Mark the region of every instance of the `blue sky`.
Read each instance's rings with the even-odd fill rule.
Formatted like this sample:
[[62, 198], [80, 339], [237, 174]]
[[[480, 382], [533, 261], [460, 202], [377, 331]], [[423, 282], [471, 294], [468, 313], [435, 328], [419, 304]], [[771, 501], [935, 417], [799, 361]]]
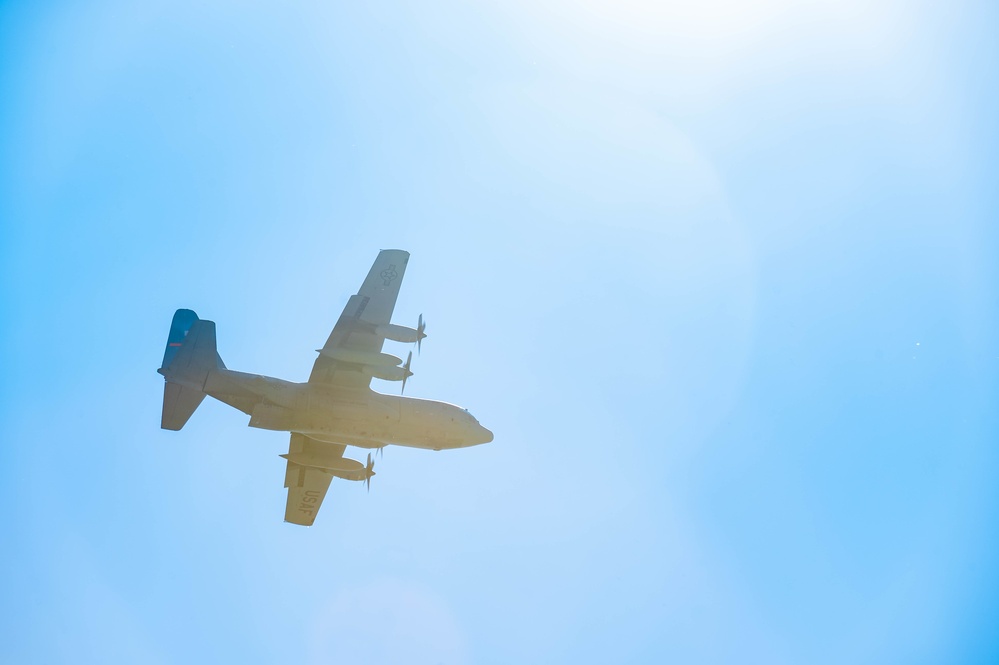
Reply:
[[[997, 11], [986, 3], [738, 2], [551, 2], [474, 4], [452, 2], [333, 7], [326, 3], [5, 3], [0, 6], [0, 254], [3, 278], [0, 497], [7, 508], [0, 592], [3, 662], [739, 663], [992, 663], [999, 659], [999, 528], [996, 521], [999, 372], [995, 171], [999, 165]], [[217, 322], [219, 351], [229, 367], [299, 381], [379, 249], [397, 247], [413, 253], [395, 319], [411, 326], [423, 312], [430, 332], [406, 392], [466, 405], [497, 437], [485, 447], [439, 453], [389, 448], [367, 495], [359, 484], [335, 481], [313, 529], [283, 525], [285, 435], [246, 428], [245, 415], [207, 400], [181, 433], [159, 430], [162, 382], [157, 373], [172, 313], [183, 306]]]

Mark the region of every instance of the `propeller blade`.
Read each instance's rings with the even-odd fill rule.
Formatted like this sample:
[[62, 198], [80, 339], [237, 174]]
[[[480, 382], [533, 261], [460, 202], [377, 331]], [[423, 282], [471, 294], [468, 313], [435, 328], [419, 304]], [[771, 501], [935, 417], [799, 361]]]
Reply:
[[404, 374], [402, 381], [402, 385], [401, 394], [404, 394], [405, 387], [409, 376], [412, 376], [411, 366], [412, 354], [411, 350], [408, 355], [407, 359], [403, 366]]
[[426, 325], [421, 312], [418, 319], [417, 336], [418, 355], [420, 354], [422, 349], [422, 339], [426, 337], [425, 331]]
[[367, 456], [366, 473], [365, 482], [367, 491], [370, 492], [370, 482], [371, 478], [374, 474], [373, 470], [374, 464], [370, 451]]

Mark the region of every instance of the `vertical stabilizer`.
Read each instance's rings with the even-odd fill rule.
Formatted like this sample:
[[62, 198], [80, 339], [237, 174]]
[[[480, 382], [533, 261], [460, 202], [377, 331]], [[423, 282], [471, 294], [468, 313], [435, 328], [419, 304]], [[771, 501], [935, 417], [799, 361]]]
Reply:
[[210, 372], [224, 366], [216, 350], [215, 322], [198, 319], [192, 310], [179, 310], [175, 313], [162, 366], [159, 371], [166, 378], [161, 425], [163, 429], [180, 430], [186, 423], [205, 397], [203, 389]]
[[187, 309], [178, 309], [175, 313], [172, 322], [161, 368], [167, 368], [181, 347], [193, 323], [199, 320], [195, 312]]
[[160, 370], [167, 380], [185, 384], [196, 384], [202, 388], [210, 371], [224, 367], [217, 352], [215, 322], [198, 319], [192, 323], [187, 333], [168, 366]]

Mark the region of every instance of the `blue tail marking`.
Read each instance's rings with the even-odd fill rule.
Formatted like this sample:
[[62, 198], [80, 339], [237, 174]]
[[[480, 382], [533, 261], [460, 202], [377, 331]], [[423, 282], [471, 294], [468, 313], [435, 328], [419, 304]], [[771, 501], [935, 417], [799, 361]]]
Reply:
[[178, 309], [175, 313], [172, 322], [161, 368], [167, 369], [180, 348], [192, 325], [199, 319], [194, 311], [186, 309]]

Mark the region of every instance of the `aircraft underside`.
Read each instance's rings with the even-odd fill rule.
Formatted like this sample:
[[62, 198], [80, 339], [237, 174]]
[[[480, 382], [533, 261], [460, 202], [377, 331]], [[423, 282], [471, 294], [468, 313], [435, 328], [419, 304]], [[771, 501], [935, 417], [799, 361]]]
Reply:
[[372, 378], [401, 382], [403, 391], [411, 371], [412, 350], [404, 363], [400, 357], [381, 351], [385, 340], [419, 345], [426, 334], [422, 314], [413, 329], [390, 322], [409, 254], [401, 250], [381, 250], [357, 294], [350, 298], [314, 363], [308, 382], [297, 383], [227, 369], [217, 351], [215, 322], [200, 319], [194, 311], [183, 309], [175, 311], [160, 372], [165, 380], [161, 428], [180, 431], [207, 395], [248, 415], [251, 427], [292, 433], [286, 459], [285, 486], [288, 490], [285, 521], [309, 527], [313, 523], [333, 477], [370, 483], [374, 464], [369, 452], [366, 464], [343, 456], [347, 445], [370, 449], [396, 445], [439, 450], [477, 445], [491, 441], [493, 435], [466, 410], [444, 402], [381, 394], [370, 389]]
[[[209, 375], [205, 390], [206, 394], [251, 416], [248, 426], [266, 430], [297, 432], [319, 442], [342, 444], [371, 449], [392, 445], [438, 450], [462, 446], [462, 439], [448, 431], [447, 422], [434, 413], [410, 413], [411, 409], [404, 408], [405, 403], [415, 400], [384, 395], [370, 391], [332, 391], [315, 388], [306, 384], [294, 384], [276, 379], [226, 370]], [[432, 411], [434, 406], [426, 406], [426, 411]]]

